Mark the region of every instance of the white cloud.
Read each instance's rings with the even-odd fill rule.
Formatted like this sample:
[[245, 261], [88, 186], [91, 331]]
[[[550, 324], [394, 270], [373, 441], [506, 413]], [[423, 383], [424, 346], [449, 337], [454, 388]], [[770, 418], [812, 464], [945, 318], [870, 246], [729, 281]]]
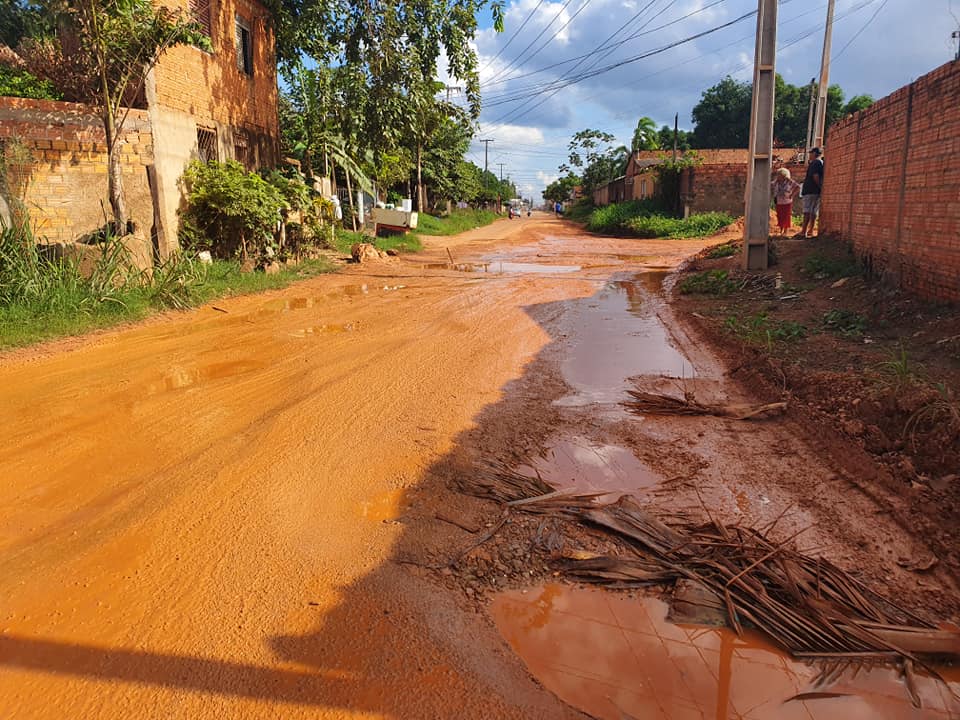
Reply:
[[[563, 2], [544, 2], [506, 49], [496, 57], [537, 4], [537, 0], [519, 0], [507, 4], [503, 34], [487, 29], [477, 34], [476, 45], [480, 60], [484, 109], [480, 119], [482, 136], [496, 139], [489, 149], [527, 184], [555, 178], [570, 136], [587, 126], [615, 133], [622, 143], [628, 140], [639, 116], [648, 115], [659, 124], [672, 124], [674, 112], [680, 114], [680, 127], [691, 128], [690, 113], [703, 91], [729, 74], [749, 82], [752, 72], [755, 19], [751, 17], [727, 28], [557, 90], [566, 73], [580, 74], [634, 58], [756, 10], [756, 0], [678, 0], [674, 3], [658, 0], [632, 22], [630, 18], [649, 4], [649, 0], [592, 0], [557, 38], [538, 51], [539, 46], [582, 7], [586, 0], [574, 0], [517, 63], [517, 57], [556, 16]], [[848, 97], [866, 92], [880, 98], [952, 58], [949, 31], [955, 27], [944, 0], [922, 2], [923, 10], [911, 3], [887, 3], [867, 29], [838, 57], [841, 49], [863, 27], [883, 0], [837, 0], [832, 81], [841, 85]], [[778, 69], [788, 82], [802, 85], [818, 74], [826, 0], [781, 3], [780, 13]], [[575, 59], [594, 51], [610, 40], [606, 49], [582, 59]]]

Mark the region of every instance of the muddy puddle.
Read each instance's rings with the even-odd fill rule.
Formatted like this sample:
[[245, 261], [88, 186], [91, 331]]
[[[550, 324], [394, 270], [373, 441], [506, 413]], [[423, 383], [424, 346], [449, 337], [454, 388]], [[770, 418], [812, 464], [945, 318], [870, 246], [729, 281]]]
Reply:
[[624, 399], [629, 377], [647, 375], [686, 378], [695, 378], [694, 368], [687, 358], [673, 346], [665, 326], [656, 313], [655, 295], [663, 281], [664, 273], [643, 273], [633, 279], [612, 281], [605, 284], [599, 292], [588, 298], [571, 302], [565, 319], [564, 334], [572, 340], [560, 365], [565, 381], [577, 391], [575, 395], [561, 399], [557, 404], [573, 406], [595, 403], [616, 403]]
[[570, 489], [580, 492], [609, 491], [610, 496], [602, 496], [600, 500], [613, 500], [615, 495], [630, 494], [640, 498], [664, 479], [633, 455], [630, 450], [621, 446], [599, 443], [583, 437], [576, 436], [556, 440], [547, 446], [541, 455], [528, 465], [518, 467], [516, 471], [531, 476], [538, 475], [555, 488], [563, 490]]
[[632, 598], [598, 590], [551, 584], [527, 590], [512, 590], [497, 595], [490, 609], [499, 631], [537, 679], [565, 702], [599, 719], [677, 720], [691, 718], [762, 720], [842, 720], [945, 718], [960, 717], [960, 671], [942, 671], [949, 686], [922, 675], [917, 677], [917, 691], [924, 707], [914, 708], [894, 670], [880, 667], [862, 670], [854, 677], [844, 676], [827, 686], [814, 686], [818, 669], [791, 660], [759, 636], [747, 633], [741, 638], [725, 628], [675, 625], [667, 620], [668, 606], [656, 598]]

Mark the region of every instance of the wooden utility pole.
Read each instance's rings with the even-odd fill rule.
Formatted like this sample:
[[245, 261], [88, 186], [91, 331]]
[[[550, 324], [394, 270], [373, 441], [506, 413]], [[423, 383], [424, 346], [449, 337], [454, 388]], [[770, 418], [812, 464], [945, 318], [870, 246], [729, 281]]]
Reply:
[[815, 118], [813, 142], [810, 147], [822, 147], [825, 135], [830, 59], [835, 0], [828, 0], [827, 16], [825, 30], [817, 104]]
[[773, 125], [775, 90], [775, 61], [778, 0], [758, 0], [758, 10], [753, 89], [750, 128], [749, 161], [745, 205], [743, 267], [748, 270], [765, 270], [768, 265], [768, 246], [772, 159]]
[[485, 144], [485, 159], [484, 172], [486, 173], [488, 170], [488, 155], [489, 143], [494, 142], [494, 139], [485, 139], [478, 141]]
[[673, 162], [676, 162], [677, 158], [678, 142], [678, 118], [679, 116], [677, 112], [675, 115], [675, 121], [673, 143]]

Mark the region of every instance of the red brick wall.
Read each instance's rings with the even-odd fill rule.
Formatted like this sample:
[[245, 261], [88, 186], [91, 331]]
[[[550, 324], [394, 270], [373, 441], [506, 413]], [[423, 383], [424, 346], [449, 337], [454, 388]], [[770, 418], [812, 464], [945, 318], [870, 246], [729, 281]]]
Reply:
[[821, 217], [822, 232], [835, 234], [852, 243], [856, 252], [876, 274], [886, 277], [922, 297], [935, 300], [960, 301], [960, 163], [960, 62], [950, 62], [867, 108], [835, 124], [829, 129]]
[[[691, 214], [716, 211], [726, 212], [736, 217], [743, 215], [747, 177], [747, 162], [734, 162], [721, 164], [703, 164], [683, 171], [681, 178], [681, 194], [685, 204]], [[789, 169], [794, 179], [801, 183], [805, 172], [805, 165], [775, 163], [775, 169], [782, 167]], [[794, 213], [800, 212], [799, 199], [794, 204]], [[793, 153], [789, 153], [784, 156], [792, 158]]]
[[[12, 168], [8, 173], [12, 194], [25, 205], [38, 237], [57, 242], [67, 242], [104, 224], [104, 207], [109, 211], [107, 187], [107, 158], [104, 131], [99, 117], [86, 106], [80, 104], [6, 97], [0, 97], [0, 141], [9, 145], [17, 141], [24, 146], [31, 161], [28, 166]], [[153, 143], [146, 111], [131, 110], [125, 125], [120, 148], [126, 198], [132, 219], [149, 232], [152, 222], [152, 203], [145, 168], [153, 162]]]

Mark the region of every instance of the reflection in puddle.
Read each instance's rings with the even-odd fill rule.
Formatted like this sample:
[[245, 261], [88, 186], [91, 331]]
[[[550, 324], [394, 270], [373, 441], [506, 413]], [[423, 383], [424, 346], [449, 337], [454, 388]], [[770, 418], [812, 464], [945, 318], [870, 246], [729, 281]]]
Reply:
[[642, 286], [659, 288], [663, 273], [642, 273], [638, 280], [610, 282], [594, 296], [570, 303], [566, 332], [572, 339], [570, 350], [561, 365], [564, 378], [577, 392], [577, 396], [562, 399], [558, 404], [579, 405], [595, 402], [618, 402], [623, 399], [627, 378], [639, 375], [659, 375], [681, 378], [691, 378], [696, 374], [688, 360], [671, 344], [667, 330], [651, 305], [651, 295]]
[[148, 389], [148, 396], [161, 389], [170, 390], [181, 389], [199, 384], [203, 382], [223, 378], [231, 377], [260, 370], [266, 367], [266, 363], [250, 360], [238, 360], [213, 363], [198, 367], [173, 367], [162, 376], [161, 387], [151, 385]]
[[518, 468], [521, 474], [537, 474], [555, 488], [562, 489], [572, 488], [578, 491], [587, 492], [599, 490], [610, 490], [612, 494], [628, 493], [640, 496], [663, 479], [634, 456], [631, 451], [623, 447], [596, 443], [584, 438], [575, 437], [553, 443], [531, 466]]
[[405, 491], [401, 489], [385, 492], [370, 499], [361, 501], [359, 505], [359, 514], [362, 518], [375, 522], [380, 522], [397, 519], [407, 507], [404, 502]]
[[[749, 633], [740, 638], [726, 628], [679, 626], [666, 621], [667, 604], [652, 598], [634, 599], [603, 591], [550, 584], [527, 591], [507, 591], [496, 597], [490, 610], [502, 635], [542, 684], [568, 703], [597, 718], [620, 720], [627, 718], [673, 720], [695, 718], [761, 720], [864, 720], [875, 718], [950, 718], [960, 713], [960, 701], [950, 693], [960, 691], [960, 674], [953, 671], [947, 677], [950, 688], [925, 676], [916, 678], [923, 709], [914, 708], [893, 669], [877, 668], [861, 671], [855, 678], [843, 677], [827, 687], [812, 686], [818, 669], [792, 661], [761, 638]], [[798, 693], [822, 692], [819, 698], [792, 700]]]

